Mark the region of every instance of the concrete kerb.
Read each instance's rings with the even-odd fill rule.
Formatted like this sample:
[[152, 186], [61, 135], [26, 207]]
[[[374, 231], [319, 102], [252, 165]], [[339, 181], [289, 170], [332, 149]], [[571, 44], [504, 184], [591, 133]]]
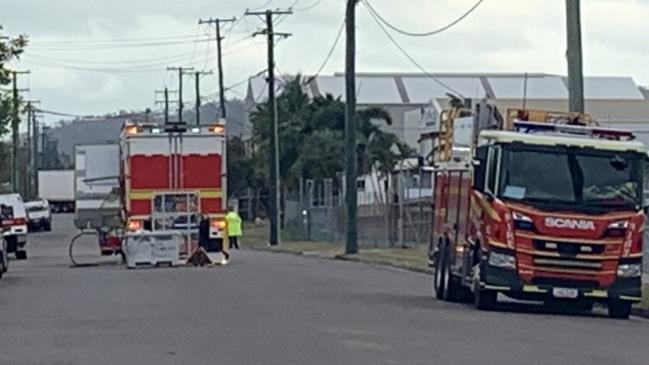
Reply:
[[427, 269], [405, 265], [401, 265], [385, 260], [381, 260], [379, 259], [375, 260], [371, 260], [358, 257], [351, 255], [347, 255], [343, 254], [341, 255], [336, 255], [334, 258], [337, 260], [355, 262], [367, 264], [372, 265], [384, 266], [393, 268], [400, 269], [423, 274], [432, 274], [432, 269], [427, 267]]
[[337, 254], [333, 255], [329, 253], [323, 253], [316, 251], [299, 251], [287, 250], [279, 248], [273, 248], [269, 247], [261, 248], [251, 248], [247, 248], [248, 250], [274, 253], [281, 254], [289, 254], [297, 256], [325, 259], [332, 259], [336, 260], [353, 262], [395, 268], [423, 274], [432, 274], [432, 268], [424, 269], [407, 265], [400, 265], [386, 260], [374, 259], [367, 259], [351, 255], [341, 254]]

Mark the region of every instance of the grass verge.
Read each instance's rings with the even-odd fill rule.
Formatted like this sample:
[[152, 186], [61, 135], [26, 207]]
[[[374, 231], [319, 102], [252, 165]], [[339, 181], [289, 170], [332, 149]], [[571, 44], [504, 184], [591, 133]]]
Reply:
[[356, 255], [341, 255], [337, 258], [349, 260], [384, 265], [407, 269], [412, 271], [428, 273], [430, 270], [428, 263], [427, 249], [424, 247], [418, 247], [414, 248], [403, 248], [381, 249], [361, 249]]
[[396, 267], [419, 272], [429, 272], [427, 252], [425, 247], [410, 248], [402, 249], [397, 248], [385, 249], [360, 249], [358, 253], [353, 255], [344, 255], [344, 244], [293, 239], [289, 236], [284, 235], [281, 246], [277, 247], [268, 247], [268, 228], [265, 224], [264, 226], [257, 226], [247, 227], [242, 238], [242, 247], [257, 250], [291, 253], [309, 256], [325, 257], [330, 258]]

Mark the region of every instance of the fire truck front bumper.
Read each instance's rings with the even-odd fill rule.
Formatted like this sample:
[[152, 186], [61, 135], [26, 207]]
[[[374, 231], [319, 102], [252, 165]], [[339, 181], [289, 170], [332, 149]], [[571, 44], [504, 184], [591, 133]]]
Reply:
[[578, 282], [573, 280], [541, 278], [530, 283], [523, 282], [516, 269], [508, 269], [486, 265], [480, 270], [484, 270], [482, 277], [481, 287], [485, 289], [500, 292], [515, 299], [538, 301], [546, 301], [554, 299], [563, 300], [569, 299], [574, 300], [590, 300], [594, 302], [607, 302], [613, 300], [628, 301], [636, 303], [642, 301], [641, 284], [641, 277], [616, 278], [612, 285], [606, 288]]

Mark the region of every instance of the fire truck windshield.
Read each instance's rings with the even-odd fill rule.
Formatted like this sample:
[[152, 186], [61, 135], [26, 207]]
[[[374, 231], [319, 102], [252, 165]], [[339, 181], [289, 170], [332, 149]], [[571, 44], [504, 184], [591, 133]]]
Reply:
[[524, 201], [534, 205], [544, 205], [565, 206], [570, 209], [638, 210], [642, 205], [642, 156], [638, 153], [579, 149], [554, 146], [550, 147], [522, 145], [503, 146], [498, 193], [503, 199]]

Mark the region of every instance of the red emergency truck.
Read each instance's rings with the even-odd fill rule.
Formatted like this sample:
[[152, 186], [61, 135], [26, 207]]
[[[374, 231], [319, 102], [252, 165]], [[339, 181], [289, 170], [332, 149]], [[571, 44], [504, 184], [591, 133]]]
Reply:
[[186, 238], [185, 248], [181, 249], [181, 254], [190, 254], [196, 246], [198, 239], [198, 228], [201, 219], [209, 219], [210, 227], [209, 239], [222, 242], [225, 236], [226, 188], [226, 143], [225, 126], [221, 124], [194, 127], [181, 124], [175, 124], [163, 126], [133, 123], [126, 123], [123, 128], [120, 145], [122, 200], [123, 214], [128, 230], [167, 231], [173, 230], [183, 232]]
[[433, 285], [437, 297], [446, 300], [463, 300], [472, 298], [479, 309], [490, 309], [496, 305], [498, 293], [517, 299], [560, 303], [567, 306], [590, 308], [597, 302], [607, 305], [612, 318], [629, 318], [632, 304], [641, 301], [642, 249], [645, 218], [643, 210], [643, 166], [647, 156], [645, 147], [630, 132], [601, 128], [595, 125], [581, 125], [577, 119], [545, 118], [530, 120], [529, 113], [518, 113], [519, 117], [506, 126], [481, 132], [471, 160], [439, 162], [434, 169], [434, 224], [431, 248], [435, 266]]

